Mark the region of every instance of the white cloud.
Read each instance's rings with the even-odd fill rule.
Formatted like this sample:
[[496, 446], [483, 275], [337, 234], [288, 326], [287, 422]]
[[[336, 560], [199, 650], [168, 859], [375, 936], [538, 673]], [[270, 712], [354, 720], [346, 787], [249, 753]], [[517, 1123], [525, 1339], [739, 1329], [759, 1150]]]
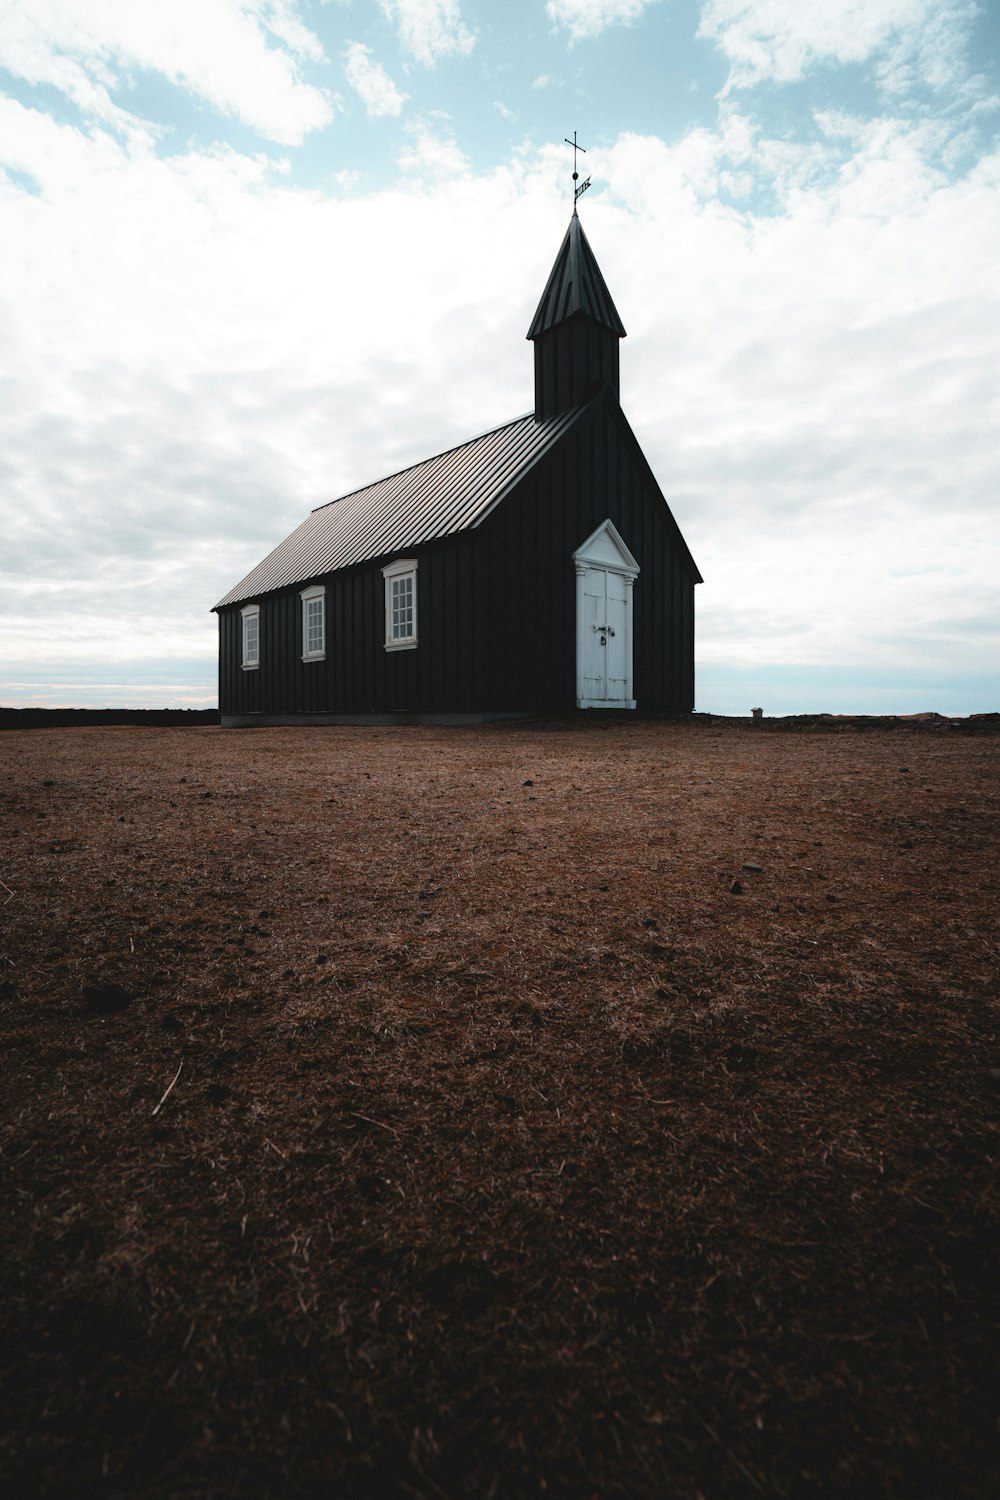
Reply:
[[362, 43], [350, 43], [345, 52], [345, 73], [349, 82], [364, 103], [367, 112], [370, 116], [397, 117], [400, 113], [407, 96], [399, 91], [383, 68], [373, 57], [370, 49]]
[[399, 159], [400, 165], [405, 172], [424, 178], [444, 179], [465, 176], [469, 171], [469, 162], [457, 144], [452, 134], [435, 128], [427, 121], [418, 121], [409, 127], [410, 143], [401, 153]]
[[320, 41], [301, 20], [295, 11], [299, 0], [243, 0], [243, 8], [252, 13], [259, 13], [264, 19], [267, 30], [286, 45], [291, 53], [315, 63], [321, 63], [326, 60], [326, 54]]
[[144, 127], [115, 97], [128, 90], [135, 70], [150, 70], [189, 90], [225, 114], [235, 116], [267, 139], [294, 146], [333, 118], [331, 104], [323, 91], [301, 80], [297, 60], [322, 61], [322, 46], [297, 17], [292, 0], [123, 0], [89, 0], [84, 6], [72, 0], [0, 0], [0, 32], [4, 39], [3, 66], [27, 82], [55, 86], [83, 112], [129, 134]]
[[396, 26], [401, 44], [421, 63], [430, 66], [441, 57], [453, 54], [466, 55], [473, 49], [475, 39], [462, 21], [458, 0], [379, 0], [382, 10], [390, 21]]
[[975, 0], [807, 0], [705, 0], [698, 34], [717, 42], [731, 63], [728, 88], [747, 87], [769, 78], [783, 83], [798, 80], [820, 63], [859, 64], [874, 61], [882, 85], [895, 92], [919, 83], [938, 89], [954, 83], [963, 76], [968, 35], [977, 10]]
[[556, 24], [564, 26], [575, 40], [595, 37], [613, 25], [630, 23], [638, 18], [649, 5], [656, 4], [659, 0], [547, 0], [546, 9], [549, 16]]

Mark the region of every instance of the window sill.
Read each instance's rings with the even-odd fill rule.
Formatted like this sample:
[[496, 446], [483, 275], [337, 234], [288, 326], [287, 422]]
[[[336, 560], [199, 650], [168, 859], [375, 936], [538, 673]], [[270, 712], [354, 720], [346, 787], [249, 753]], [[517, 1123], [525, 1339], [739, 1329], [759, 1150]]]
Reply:
[[259, 662], [255, 663], [241, 663], [241, 671], [252, 671], [259, 670]]
[[387, 642], [383, 645], [386, 652], [393, 652], [416, 649], [418, 645], [418, 640], [411, 640]]
[[319, 653], [314, 653], [302, 656], [301, 660], [305, 663], [325, 661], [326, 655], [325, 651]]

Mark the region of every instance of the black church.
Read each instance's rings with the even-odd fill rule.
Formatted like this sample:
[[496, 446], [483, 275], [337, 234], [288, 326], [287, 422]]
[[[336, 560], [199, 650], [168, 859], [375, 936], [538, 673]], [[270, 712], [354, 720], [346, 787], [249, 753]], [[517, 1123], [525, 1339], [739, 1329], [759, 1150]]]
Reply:
[[694, 705], [694, 586], [702, 580], [676, 522], [619, 404], [619, 343], [625, 331], [575, 209], [527, 336], [534, 343], [534, 411], [314, 510], [307, 519], [216, 605], [220, 626], [219, 703], [223, 725], [314, 723], [381, 717], [567, 712], [593, 708], [688, 713]]

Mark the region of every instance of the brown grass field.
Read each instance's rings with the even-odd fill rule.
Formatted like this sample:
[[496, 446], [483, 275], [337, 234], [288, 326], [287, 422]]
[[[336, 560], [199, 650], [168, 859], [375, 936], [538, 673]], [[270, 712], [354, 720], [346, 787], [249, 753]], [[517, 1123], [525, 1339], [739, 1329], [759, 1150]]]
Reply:
[[999, 1494], [1000, 1039], [997, 1032], [1000, 734], [940, 724], [785, 734], [767, 723], [596, 721], [586, 724], [327, 729], [83, 728], [0, 733], [0, 1034], [4, 1063], [0, 1124], [2, 1316], [0, 1486], [7, 1497], [233, 1500], [490, 1497], [987, 1497]]

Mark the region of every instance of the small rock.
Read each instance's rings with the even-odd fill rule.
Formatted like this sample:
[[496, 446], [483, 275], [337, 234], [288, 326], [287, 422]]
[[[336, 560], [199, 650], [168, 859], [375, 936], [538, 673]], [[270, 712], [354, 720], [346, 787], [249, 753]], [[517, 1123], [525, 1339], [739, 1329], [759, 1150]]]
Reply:
[[658, 923], [657, 919], [650, 917], [642, 919], [642, 925], [645, 929], [650, 930], [658, 929]]
[[522, 786], [526, 787], [530, 787], [534, 785], [532, 778], [522, 781]]
[[732, 894], [739, 895], [743, 893], [743, 886], [739, 880], [734, 880], [730, 887], [730, 891]]
[[749, 862], [744, 862], [742, 866], [743, 871], [758, 873], [763, 873], [763, 866], [757, 863]]

